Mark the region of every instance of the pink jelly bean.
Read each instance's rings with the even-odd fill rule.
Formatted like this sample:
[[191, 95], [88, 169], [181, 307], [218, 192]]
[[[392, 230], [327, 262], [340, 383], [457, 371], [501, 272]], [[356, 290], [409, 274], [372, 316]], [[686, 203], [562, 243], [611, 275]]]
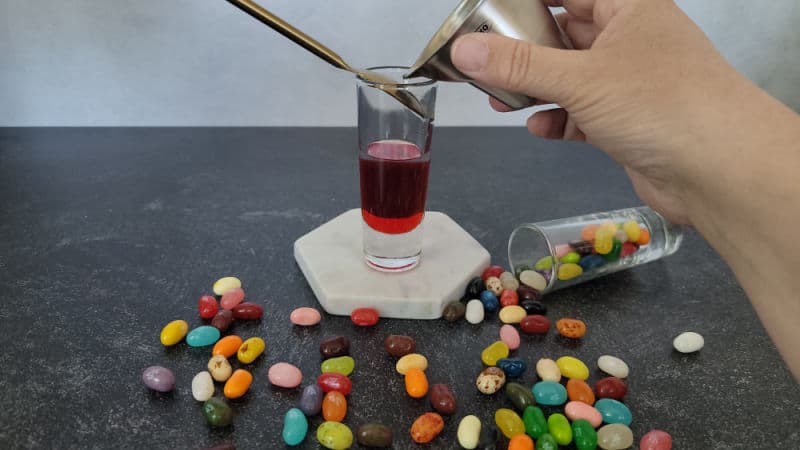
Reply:
[[555, 252], [558, 259], [562, 258], [564, 256], [571, 251], [572, 251], [572, 248], [567, 244], [559, 244], [554, 247]]
[[507, 324], [501, 327], [499, 332], [500, 336], [500, 340], [506, 344], [510, 350], [516, 350], [520, 345], [520, 336], [516, 328], [511, 325]]
[[235, 288], [228, 291], [222, 295], [220, 302], [221, 308], [228, 310], [232, 310], [236, 305], [240, 304], [244, 300], [245, 296], [243, 289], [239, 288]]
[[640, 450], [671, 450], [672, 446], [672, 438], [667, 432], [655, 429], [657, 430], [652, 430], [645, 434], [642, 438], [639, 445]]
[[321, 319], [321, 314], [317, 309], [309, 307], [301, 307], [292, 311], [290, 315], [290, 320], [293, 324], [301, 326], [311, 326], [315, 325], [319, 323]]
[[268, 372], [268, 379], [273, 385], [286, 388], [293, 388], [299, 386], [302, 381], [302, 373], [300, 369], [293, 365], [285, 362], [280, 362], [271, 366]]
[[572, 421], [579, 419], [583, 419], [588, 421], [595, 428], [599, 427], [603, 419], [601, 414], [597, 409], [590, 405], [579, 401], [569, 401], [565, 407], [565, 415]]

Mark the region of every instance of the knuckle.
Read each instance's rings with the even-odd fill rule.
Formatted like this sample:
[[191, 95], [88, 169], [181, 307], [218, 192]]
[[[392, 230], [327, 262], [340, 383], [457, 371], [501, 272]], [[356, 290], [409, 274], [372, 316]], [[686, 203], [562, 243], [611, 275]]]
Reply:
[[506, 71], [504, 82], [507, 87], [513, 90], [521, 91], [525, 85], [530, 67], [531, 59], [531, 50], [529, 45], [523, 41], [516, 40], [511, 49], [511, 54]]

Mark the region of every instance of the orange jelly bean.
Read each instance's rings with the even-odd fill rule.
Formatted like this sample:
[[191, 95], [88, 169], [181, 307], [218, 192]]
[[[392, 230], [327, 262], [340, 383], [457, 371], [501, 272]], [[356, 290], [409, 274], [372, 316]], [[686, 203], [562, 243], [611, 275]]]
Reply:
[[230, 377], [225, 384], [223, 392], [226, 397], [232, 399], [238, 398], [244, 395], [247, 391], [252, 383], [253, 377], [247, 370], [241, 369], [237, 369]]
[[510, 441], [508, 445], [508, 450], [534, 450], [534, 442], [528, 435], [524, 434], [518, 434], [513, 437]]
[[592, 406], [595, 402], [595, 396], [592, 389], [585, 381], [578, 379], [570, 379], [567, 383], [566, 387], [569, 400], [582, 402]]
[[335, 391], [330, 391], [324, 396], [322, 404], [322, 412], [323, 418], [327, 421], [338, 422], [342, 422], [347, 413], [347, 401], [345, 396], [341, 392]]
[[241, 337], [234, 335], [229, 335], [219, 340], [214, 346], [212, 350], [212, 356], [221, 355], [225, 356], [225, 358], [229, 358], [236, 354], [243, 341]]
[[586, 333], [586, 326], [584, 322], [578, 319], [566, 318], [556, 321], [556, 328], [562, 336], [570, 338], [582, 338]]
[[408, 370], [405, 375], [405, 385], [408, 395], [414, 398], [422, 398], [427, 394], [429, 386], [427, 378], [424, 371], [415, 367]]
[[641, 229], [640, 227], [640, 233], [639, 238], [637, 242], [640, 245], [647, 245], [650, 241], [650, 233], [647, 228], [642, 227]]
[[581, 234], [581, 239], [585, 241], [590, 241], [594, 240], [595, 234], [598, 228], [599, 228], [599, 224], [588, 224], [582, 229]]

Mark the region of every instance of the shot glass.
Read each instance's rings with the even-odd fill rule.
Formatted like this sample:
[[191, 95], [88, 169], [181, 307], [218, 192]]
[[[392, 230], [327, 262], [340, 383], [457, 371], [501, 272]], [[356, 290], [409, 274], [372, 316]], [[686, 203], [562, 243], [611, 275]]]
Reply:
[[512, 232], [508, 244], [508, 256], [510, 266], [521, 282], [539, 290], [542, 294], [593, 279], [601, 276], [647, 263], [672, 254], [679, 248], [683, 238], [681, 227], [670, 223], [652, 209], [645, 207], [638, 207], [607, 212], [603, 212], [574, 217], [520, 225]]
[[[433, 112], [435, 108], [436, 90], [435, 81], [424, 78], [403, 79], [403, 75], [409, 68], [384, 66], [368, 69], [391, 79], [393, 83], [377, 83], [357, 78], [360, 188], [363, 236], [363, 251], [366, 264], [377, 270], [387, 272], [404, 272], [419, 265], [422, 248], [422, 224], [424, 216], [430, 163], [430, 146], [433, 128]], [[427, 117], [421, 117], [383, 90], [406, 91], [416, 97], [429, 113]]]

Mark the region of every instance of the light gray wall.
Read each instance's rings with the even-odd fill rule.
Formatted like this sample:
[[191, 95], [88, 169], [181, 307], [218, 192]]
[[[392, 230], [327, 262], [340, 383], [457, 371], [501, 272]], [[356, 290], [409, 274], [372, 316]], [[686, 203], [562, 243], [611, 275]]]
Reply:
[[[325, 64], [222, 0], [0, 0], [0, 125], [353, 125], [355, 121], [355, 91], [352, 77]], [[394, 1], [358, 0], [262, 0], [262, 4], [340, 53], [354, 65], [410, 64], [458, 0], [414, 0]], [[757, 2], [750, 0], [684, 1], [679, 4], [697, 21], [738, 69], [794, 108], [800, 111], [800, 0]], [[447, 84], [440, 87], [437, 114], [439, 125], [523, 125], [526, 113], [496, 114], [488, 108], [484, 94], [465, 85]]]

